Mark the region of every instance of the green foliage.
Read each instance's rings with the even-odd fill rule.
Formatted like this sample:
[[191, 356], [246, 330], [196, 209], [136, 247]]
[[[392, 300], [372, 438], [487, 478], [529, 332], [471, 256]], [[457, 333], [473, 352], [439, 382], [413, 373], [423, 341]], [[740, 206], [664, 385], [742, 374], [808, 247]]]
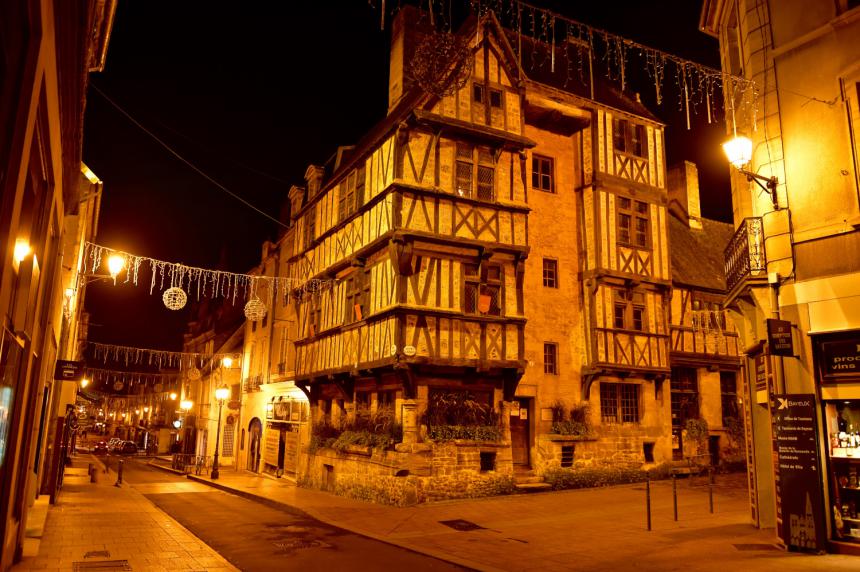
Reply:
[[671, 469], [671, 464], [662, 464], [648, 471], [639, 468], [629, 467], [593, 467], [577, 469], [557, 468], [551, 468], [544, 473], [544, 481], [552, 485], [554, 490], [599, 487], [644, 482], [649, 476], [653, 480], [664, 479], [669, 477]]
[[428, 430], [428, 437], [437, 442], [456, 440], [493, 441], [499, 441], [501, 438], [501, 428], [497, 425], [433, 425]]
[[723, 420], [730, 446], [734, 450], [739, 450], [745, 442], [745, 429], [743, 420], [736, 417], [728, 417]]
[[691, 441], [699, 444], [700, 445], [704, 444], [707, 440], [709, 435], [709, 428], [707, 422], [703, 419], [687, 419], [685, 426], [686, 438]]
[[563, 401], [558, 400], [550, 407], [552, 411], [553, 420], [551, 428], [551, 433], [562, 435], [582, 436], [584, 437], [590, 434], [589, 414], [590, 410], [588, 403], [580, 403], [567, 410]]
[[312, 453], [323, 447], [343, 451], [352, 446], [365, 446], [377, 449], [385, 449], [394, 445], [402, 440], [402, 426], [397, 422], [392, 408], [381, 408], [373, 414], [366, 410], [360, 410], [353, 416], [345, 420], [338, 426], [326, 421], [314, 424], [308, 447], [308, 452]]
[[427, 409], [423, 414], [422, 421], [428, 428], [428, 437], [435, 441], [448, 441], [457, 439], [483, 441], [499, 441], [501, 437], [500, 419], [498, 414], [490, 405], [477, 401], [470, 391], [436, 391], [431, 393]]

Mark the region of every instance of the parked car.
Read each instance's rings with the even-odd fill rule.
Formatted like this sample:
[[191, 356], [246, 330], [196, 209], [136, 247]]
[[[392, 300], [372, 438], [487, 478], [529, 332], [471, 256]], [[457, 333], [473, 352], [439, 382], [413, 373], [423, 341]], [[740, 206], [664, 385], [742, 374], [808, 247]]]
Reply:
[[118, 452], [117, 449], [122, 446], [123, 440], [117, 437], [115, 437], [110, 439], [107, 443], [108, 450], [111, 452]]
[[134, 442], [130, 441], [124, 441], [115, 451], [120, 454], [137, 454], [138, 450], [137, 446]]
[[92, 453], [96, 455], [108, 455], [108, 444], [104, 440], [96, 442], [92, 449]]

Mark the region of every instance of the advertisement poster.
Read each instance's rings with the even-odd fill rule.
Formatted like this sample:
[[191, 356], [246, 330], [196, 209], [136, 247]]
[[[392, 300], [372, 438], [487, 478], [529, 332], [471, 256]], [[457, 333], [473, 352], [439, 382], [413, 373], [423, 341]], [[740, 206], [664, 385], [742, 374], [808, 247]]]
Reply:
[[777, 476], [776, 494], [779, 535], [788, 549], [807, 551], [825, 551], [825, 524], [822, 495], [821, 469], [818, 452], [814, 394], [785, 394], [774, 395], [771, 404], [775, 460]]

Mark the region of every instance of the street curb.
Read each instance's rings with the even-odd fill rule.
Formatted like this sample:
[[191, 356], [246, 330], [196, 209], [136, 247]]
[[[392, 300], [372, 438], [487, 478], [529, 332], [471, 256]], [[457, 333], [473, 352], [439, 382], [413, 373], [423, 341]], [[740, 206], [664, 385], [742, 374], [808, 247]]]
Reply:
[[177, 470], [158, 464], [152, 461], [146, 463], [148, 466], [167, 472], [181, 476], [187, 475], [182, 471]]
[[185, 476], [190, 480], [204, 484], [220, 490], [294, 515], [319, 521], [331, 527], [374, 540], [418, 554], [431, 557], [441, 561], [461, 566], [469, 570], [474, 570], [484, 572], [504, 572], [503, 569], [487, 566], [465, 559], [458, 558], [439, 551], [424, 549], [402, 544], [395, 540], [381, 536], [365, 531], [357, 530], [309, 513], [294, 506], [259, 495], [225, 485], [194, 475], [189, 474]]
[[[215, 482], [210, 479], [202, 478], [196, 475], [187, 474], [186, 477], [190, 480], [204, 484], [228, 493], [280, 510], [284, 511], [299, 517], [322, 520], [294, 506], [262, 496]], [[342, 526], [332, 523], [327, 522], [325, 523], [346, 530]]]

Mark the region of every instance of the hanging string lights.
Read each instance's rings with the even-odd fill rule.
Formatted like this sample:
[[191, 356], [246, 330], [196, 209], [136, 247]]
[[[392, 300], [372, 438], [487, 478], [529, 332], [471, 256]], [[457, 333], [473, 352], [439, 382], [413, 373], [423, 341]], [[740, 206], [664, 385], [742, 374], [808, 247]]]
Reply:
[[[199, 369], [211, 363], [219, 363], [226, 358], [237, 359], [234, 353], [210, 353], [169, 351], [157, 349], [144, 348], [95, 342], [87, 342], [87, 348], [92, 351], [92, 357], [94, 361], [100, 361], [106, 364], [110, 362], [123, 364], [127, 367], [131, 365], [144, 365], [170, 369], [187, 370], [188, 379], [199, 379]], [[197, 369], [197, 378], [191, 377]]]
[[[718, 120], [718, 101], [723, 101], [722, 110], [735, 116], [742, 112], [746, 123], [755, 130], [758, 102], [758, 89], [755, 82], [643, 44], [622, 36], [575, 20], [521, 0], [469, 0], [472, 11], [482, 17], [491, 11], [504, 27], [511, 31], [509, 39], [523, 69], [528, 73], [548, 68], [552, 74], [559, 68], [564, 75], [564, 85], [577, 78], [590, 89], [594, 99], [594, 76], [602, 68], [605, 78], [619, 85], [622, 92], [630, 87], [632, 71], [639, 71], [652, 82], [657, 105], [663, 105], [666, 79], [673, 82], [678, 93], [678, 108], [684, 115], [689, 130], [692, 115], [703, 112], [709, 123]], [[411, 65], [416, 83], [429, 93], [438, 96], [449, 95], [464, 85], [470, 70], [464, 64], [472, 62], [471, 50], [453, 49], [454, 39], [442, 39], [441, 34], [453, 36], [448, 20], [449, 32], [430, 34], [416, 52]], [[451, 11], [451, 4], [456, 0], [427, 0], [427, 10], [431, 23], [441, 15]]]
[[334, 281], [317, 279], [303, 280], [287, 277], [276, 277], [237, 273], [186, 266], [180, 263], [168, 262], [136, 255], [88, 242], [85, 245], [84, 263], [79, 270], [79, 279], [96, 274], [105, 259], [110, 262], [110, 273], [115, 283], [131, 283], [138, 285], [142, 269], [148, 269], [150, 273], [150, 294], [156, 289], [163, 290], [162, 298], [166, 307], [172, 310], [179, 310], [186, 305], [189, 293], [194, 293], [198, 301], [202, 296], [228, 298], [234, 305], [238, 299], [246, 300], [250, 307], [246, 306], [246, 316], [250, 319], [262, 319], [267, 311], [266, 300], [270, 302], [280, 298], [286, 301], [290, 293], [316, 292], [329, 285]]

